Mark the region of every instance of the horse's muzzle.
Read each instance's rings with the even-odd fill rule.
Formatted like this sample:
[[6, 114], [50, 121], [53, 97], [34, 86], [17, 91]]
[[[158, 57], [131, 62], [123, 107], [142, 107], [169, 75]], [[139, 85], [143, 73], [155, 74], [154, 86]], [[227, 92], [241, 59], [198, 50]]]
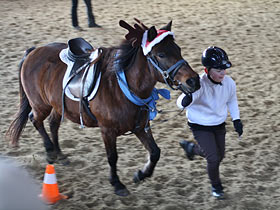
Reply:
[[192, 93], [199, 89], [200, 89], [200, 80], [199, 76], [195, 76], [197, 77], [194, 77], [187, 79], [185, 84], [181, 84], [181, 88], [180, 88], [183, 92]]

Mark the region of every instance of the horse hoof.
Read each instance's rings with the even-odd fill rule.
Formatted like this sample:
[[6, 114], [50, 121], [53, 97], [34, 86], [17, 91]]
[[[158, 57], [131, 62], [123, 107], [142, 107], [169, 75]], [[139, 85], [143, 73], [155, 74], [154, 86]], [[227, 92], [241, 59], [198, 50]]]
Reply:
[[139, 171], [134, 173], [134, 175], [133, 179], [134, 183], [138, 183], [143, 180], [144, 180], [145, 176], [144, 178], [144, 175], [140, 169]]
[[129, 195], [129, 191], [127, 190], [126, 186], [122, 184], [122, 183], [118, 181], [119, 182], [115, 182], [113, 185], [115, 190], [115, 194], [119, 196], [125, 196]]
[[120, 196], [124, 196], [122, 197], [127, 196], [130, 194], [128, 190], [125, 188], [124, 189], [120, 189], [115, 191], [116, 195]]

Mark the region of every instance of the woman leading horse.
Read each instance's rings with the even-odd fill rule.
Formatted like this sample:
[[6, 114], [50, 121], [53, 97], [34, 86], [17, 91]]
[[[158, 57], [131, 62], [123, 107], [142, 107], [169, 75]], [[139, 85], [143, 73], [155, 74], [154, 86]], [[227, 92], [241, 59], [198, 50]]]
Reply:
[[[142, 170], [136, 172], [133, 181], [137, 182], [151, 176], [160, 157], [160, 151], [149, 128], [149, 120], [154, 119], [155, 107], [155, 101], [158, 91], [154, 88], [157, 82], [165, 83], [173, 89], [179, 89], [184, 92], [193, 92], [200, 88], [199, 77], [182, 57], [180, 47], [175, 43], [173, 34], [171, 30], [171, 22], [157, 31], [154, 26], [149, 28], [136, 19], [137, 23], [133, 27], [121, 20], [119, 25], [129, 31], [125, 39], [118, 47], [101, 48], [102, 53], [99, 59], [98, 64], [101, 75], [100, 84], [94, 99], [89, 101], [90, 112], [95, 116], [95, 120], [85, 112], [82, 113], [84, 125], [88, 127], [100, 127], [110, 167], [110, 182], [113, 186], [117, 195], [126, 196], [129, 192], [117, 175], [117, 164], [118, 156], [116, 146], [117, 137], [129, 131], [133, 132], [139, 139], [149, 153], [148, 161]], [[67, 48], [67, 44], [61, 43], [52, 43], [45, 46], [28, 50], [20, 65], [19, 85], [20, 89], [20, 106], [15, 118], [7, 132], [13, 144], [17, 144], [22, 131], [29, 118], [42, 137], [47, 155], [47, 159], [50, 163], [67, 158], [61, 151], [58, 140], [58, 132], [63, 112], [65, 117], [76, 123], [80, 123], [79, 102], [70, 99], [66, 96], [63, 109], [61, 97], [63, 91], [62, 84], [63, 78], [66, 71], [66, 65], [59, 59], [59, 54], [63, 49]], [[137, 100], [143, 101], [141, 105], [135, 103], [125, 94], [123, 87]], [[50, 138], [44, 127], [44, 120], [49, 116]]]

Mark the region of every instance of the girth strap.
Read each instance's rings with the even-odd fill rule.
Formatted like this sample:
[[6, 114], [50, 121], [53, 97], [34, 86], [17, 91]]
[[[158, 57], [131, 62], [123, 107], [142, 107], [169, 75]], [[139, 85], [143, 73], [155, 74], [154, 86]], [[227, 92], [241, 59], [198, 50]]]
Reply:
[[64, 119], [65, 105], [65, 92], [68, 85], [77, 74], [78, 74], [85, 68], [89, 69], [89, 64], [91, 63], [87, 62], [76, 71], [74, 72], [76, 73], [71, 74], [71, 76], [69, 77], [67, 82], [64, 88], [63, 87], [62, 96], [62, 116], [61, 121], [62, 123]]

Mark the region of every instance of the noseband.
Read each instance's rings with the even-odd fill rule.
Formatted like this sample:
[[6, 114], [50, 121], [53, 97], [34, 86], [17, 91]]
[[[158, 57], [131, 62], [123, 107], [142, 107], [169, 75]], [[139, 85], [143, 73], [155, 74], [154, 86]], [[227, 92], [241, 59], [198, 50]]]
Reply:
[[187, 64], [187, 62], [183, 59], [180, 60], [166, 70], [164, 70], [159, 66], [159, 62], [153, 57], [149, 55], [147, 55], [147, 59], [161, 74], [165, 82], [170, 88], [174, 90], [178, 90], [178, 89], [184, 92], [185, 92], [182, 87], [182, 83], [177, 81], [178, 85], [176, 85], [176, 81], [174, 79], [175, 76], [179, 70], [183, 65]]

